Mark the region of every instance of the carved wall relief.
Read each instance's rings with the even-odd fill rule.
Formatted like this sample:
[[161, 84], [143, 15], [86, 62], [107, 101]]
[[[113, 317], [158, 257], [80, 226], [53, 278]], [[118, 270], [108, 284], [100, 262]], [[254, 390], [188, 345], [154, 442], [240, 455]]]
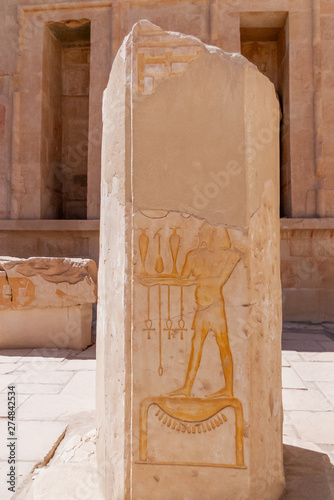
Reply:
[[[138, 392], [147, 394], [139, 401], [139, 463], [159, 463], [245, 468], [243, 434], [244, 428], [243, 405], [234, 395], [234, 370], [233, 357], [230, 345], [223, 287], [232, 275], [241, 258], [241, 253], [231, 242], [228, 228], [212, 226], [203, 221], [185, 220], [178, 214], [173, 213], [162, 219], [151, 220], [140, 214], [141, 223], [145, 221], [145, 227], [139, 223], [135, 230], [138, 258], [136, 263], [134, 281], [137, 292], [135, 296], [142, 320], [134, 326], [135, 336], [141, 335], [140, 349], [148, 353], [147, 361], [153, 380]], [[217, 462], [196, 462], [187, 458], [187, 453], [180, 453], [180, 459], [164, 460], [148, 451], [149, 441], [157, 438], [150, 436], [150, 418], [155, 416], [165, 429], [171, 429], [189, 436], [204, 434], [222, 428], [222, 448]], [[193, 394], [193, 388], [203, 355], [216, 357], [213, 372], [209, 374], [214, 386], [220, 380], [222, 385], [203, 397]], [[224, 462], [224, 433], [233, 433], [234, 460]], [[214, 336], [218, 351], [206, 346], [208, 335]], [[180, 351], [178, 366], [173, 371], [175, 349]], [[231, 425], [224, 425], [229, 418]], [[185, 369], [180, 370], [180, 362]], [[217, 368], [221, 374], [216, 374]]]
[[186, 69], [188, 64], [193, 60], [198, 57], [202, 49], [189, 38], [171, 40], [167, 33], [160, 30], [151, 30], [139, 29], [138, 33], [137, 62], [137, 80], [139, 93], [150, 94], [155, 90], [157, 82], [162, 79], [182, 74]]
[[27, 306], [32, 303], [35, 297], [35, 287], [33, 283], [30, 279], [26, 278], [12, 277], [7, 280], [4, 276], [0, 276], [0, 306], [9, 306], [10, 304], [14, 307], [20, 307]]

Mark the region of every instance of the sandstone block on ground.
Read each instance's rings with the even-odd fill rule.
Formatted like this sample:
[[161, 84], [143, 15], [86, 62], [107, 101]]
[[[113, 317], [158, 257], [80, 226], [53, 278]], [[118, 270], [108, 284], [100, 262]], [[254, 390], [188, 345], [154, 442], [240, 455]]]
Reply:
[[62, 258], [37, 258], [21, 259], [2, 257], [0, 261], [0, 313], [1, 329], [0, 348], [27, 347], [48, 347], [85, 348], [90, 343], [92, 315], [92, 304], [96, 302], [97, 270], [95, 262], [91, 260]]

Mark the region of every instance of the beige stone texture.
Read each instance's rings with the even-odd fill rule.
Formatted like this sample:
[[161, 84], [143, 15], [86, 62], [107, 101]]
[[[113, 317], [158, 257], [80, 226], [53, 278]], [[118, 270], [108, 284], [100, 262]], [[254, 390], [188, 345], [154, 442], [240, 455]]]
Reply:
[[[169, 33], [144, 20], [135, 25], [116, 56], [104, 98], [102, 159], [101, 251], [99, 283], [97, 367], [98, 453], [100, 472], [103, 476], [106, 499], [162, 499], [168, 497], [175, 499], [278, 499], [284, 487], [282, 460], [281, 342], [281, 295], [279, 271], [279, 209], [278, 148], [279, 111], [274, 85], [241, 55], [225, 53], [194, 38], [176, 33]], [[262, 148], [253, 147], [261, 138]]]
[[50, 347], [83, 349], [89, 345], [91, 340], [92, 310], [92, 304], [96, 302], [97, 269], [94, 261], [79, 259], [59, 259], [41, 258], [19, 259], [3, 257], [0, 263], [0, 283], [1, 291], [0, 300], [1, 330], [0, 345], [1, 349], [14, 347], [27, 348]]
[[20, 309], [7, 309], [0, 311], [1, 323], [0, 349], [11, 348], [64, 348], [85, 349], [91, 342], [92, 308], [92, 304], [84, 304], [68, 307], [52, 307]]

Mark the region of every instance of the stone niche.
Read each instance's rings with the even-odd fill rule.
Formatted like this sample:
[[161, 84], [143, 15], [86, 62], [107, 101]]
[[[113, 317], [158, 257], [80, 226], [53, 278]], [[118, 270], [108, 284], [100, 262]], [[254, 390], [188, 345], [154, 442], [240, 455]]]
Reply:
[[4, 349], [13, 348], [64, 348], [85, 349], [91, 342], [92, 312], [92, 304], [96, 302], [97, 289], [97, 270], [95, 262], [91, 260], [62, 258], [38, 258], [20, 259], [1, 257], [0, 262], [0, 348]]
[[89, 89], [90, 73], [90, 20], [84, 19], [79, 21], [53, 22], [46, 24], [44, 31], [43, 73], [43, 90], [42, 111], [43, 131], [41, 152], [44, 187], [42, 194], [42, 212], [46, 218], [75, 219], [85, 219], [87, 215], [87, 172], [88, 150]]
[[241, 55], [225, 53], [190, 36], [166, 32], [145, 20], [135, 25], [118, 52], [104, 97], [102, 194], [98, 321], [98, 459], [107, 499], [249, 499], [279, 499], [284, 485], [282, 454], [281, 351], [281, 298], [279, 262], [279, 108], [273, 84]]

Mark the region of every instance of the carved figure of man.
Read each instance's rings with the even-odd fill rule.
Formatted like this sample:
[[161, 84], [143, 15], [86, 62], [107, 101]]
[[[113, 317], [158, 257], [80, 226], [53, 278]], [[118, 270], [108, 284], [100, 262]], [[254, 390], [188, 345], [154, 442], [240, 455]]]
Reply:
[[218, 346], [226, 385], [221, 389], [208, 397], [219, 397], [224, 396], [233, 397], [233, 363], [228, 336], [228, 332], [222, 288], [230, 276], [240, 258], [240, 254], [231, 248], [231, 244], [227, 229], [219, 236], [216, 229], [204, 223], [199, 230], [199, 244], [197, 248], [189, 251], [186, 256], [181, 275], [183, 279], [194, 276], [196, 284], [195, 296], [197, 307], [194, 317], [193, 324], [194, 331], [190, 357], [184, 385], [180, 388], [170, 393], [169, 396], [184, 396], [189, 397], [200, 363], [204, 343], [209, 331], [213, 330]]

